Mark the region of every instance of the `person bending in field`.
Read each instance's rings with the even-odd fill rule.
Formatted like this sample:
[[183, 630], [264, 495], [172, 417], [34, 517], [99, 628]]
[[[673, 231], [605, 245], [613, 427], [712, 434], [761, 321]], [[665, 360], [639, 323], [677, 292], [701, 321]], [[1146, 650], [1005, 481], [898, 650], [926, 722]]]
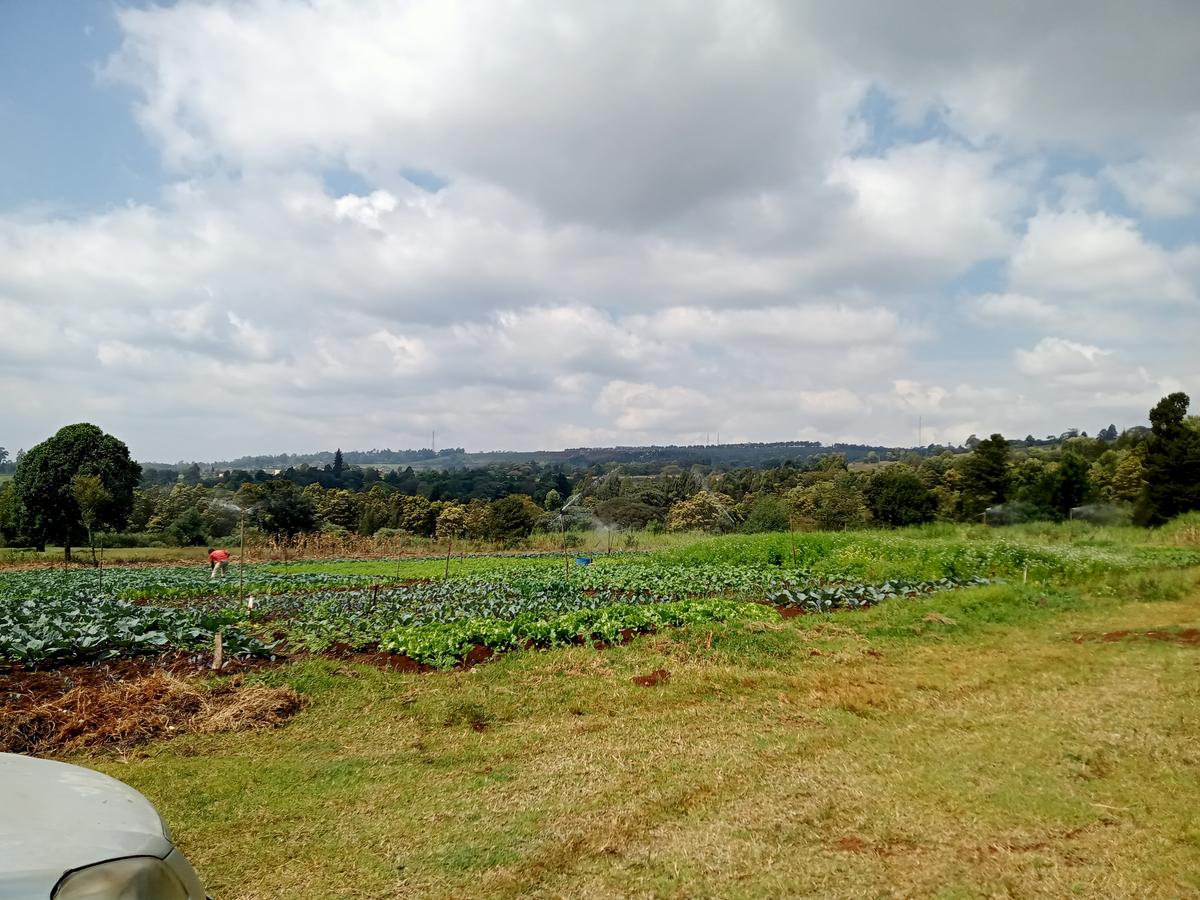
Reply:
[[210, 580], [223, 576], [230, 560], [230, 555], [225, 549], [210, 549], [208, 555], [210, 563]]

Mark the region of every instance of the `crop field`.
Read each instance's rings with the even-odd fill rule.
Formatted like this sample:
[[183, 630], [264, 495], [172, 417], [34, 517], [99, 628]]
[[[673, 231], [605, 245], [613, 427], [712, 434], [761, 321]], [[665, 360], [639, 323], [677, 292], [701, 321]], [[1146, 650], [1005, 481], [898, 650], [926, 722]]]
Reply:
[[[1200, 823], [1194, 811], [1200, 743], [1200, 547], [1167, 528], [1156, 532], [1068, 524], [1007, 529], [936, 526], [914, 530], [699, 538], [655, 552], [597, 556], [589, 566], [556, 555], [451, 558], [398, 559], [248, 565], [212, 582], [206, 566], [0, 570], [0, 748], [61, 755], [127, 779], [157, 803], [219, 897], [565, 896], [1181, 896], [1199, 893]], [[267, 704], [252, 715], [242, 694]], [[235, 712], [213, 714], [218, 699]]]

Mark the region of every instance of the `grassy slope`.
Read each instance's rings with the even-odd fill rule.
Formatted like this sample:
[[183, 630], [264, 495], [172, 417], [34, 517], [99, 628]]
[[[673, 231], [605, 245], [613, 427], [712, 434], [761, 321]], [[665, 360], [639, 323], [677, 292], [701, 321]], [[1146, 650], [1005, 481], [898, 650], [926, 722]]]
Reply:
[[[1200, 892], [1200, 825], [1196, 811], [1200, 648], [1157, 642], [1073, 643], [1072, 632], [1200, 624], [1200, 573], [1189, 571], [1095, 580], [1086, 594], [1000, 585], [880, 606], [870, 611], [651, 636], [603, 653], [585, 649], [513, 654], [464, 673], [410, 677], [318, 662], [272, 672], [312, 698], [311, 707], [280, 732], [187, 737], [154, 746], [131, 759], [97, 758], [86, 761], [134, 784], [157, 804], [216, 895], [226, 898], [446, 896], [1031, 896], [1176, 897]], [[629, 678], [660, 668], [671, 670], [671, 680], [655, 688], [636, 687]], [[954, 624], [925, 619], [934, 611]]]

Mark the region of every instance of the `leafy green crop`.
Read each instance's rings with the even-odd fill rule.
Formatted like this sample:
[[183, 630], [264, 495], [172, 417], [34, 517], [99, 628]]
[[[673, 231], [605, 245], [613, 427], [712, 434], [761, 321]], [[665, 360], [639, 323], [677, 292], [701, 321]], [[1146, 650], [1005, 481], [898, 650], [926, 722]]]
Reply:
[[615, 642], [628, 632], [641, 633], [665, 627], [765, 617], [769, 612], [763, 605], [722, 600], [694, 600], [670, 602], [649, 606], [616, 604], [548, 617], [523, 615], [511, 620], [471, 619], [417, 626], [402, 626], [387, 632], [379, 643], [382, 650], [403, 654], [417, 661], [443, 669], [455, 665], [475, 646], [480, 645], [499, 651], [525, 646], [548, 647], [595, 641]]
[[226, 653], [232, 657], [266, 653], [268, 648], [261, 642], [235, 627], [236, 617], [228, 611], [150, 607], [107, 598], [89, 599], [72, 597], [56, 600], [0, 600], [0, 660], [35, 665], [101, 660], [120, 655], [158, 654], [164, 651], [211, 648], [216, 630], [224, 629], [223, 642]]
[[[592, 566], [560, 566], [560, 557], [479, 557], [453, 562], [454, 577], [440, 578], [444, 559], [349, 561], [292, 566], [246, 565], [243, 591], [256, 599], [253, 611], [242, 606], [237, 576], [211, 583], [206, 565], [108, 569], [102, 574], [90, 569], [24, 571], [0, 574], [0, 659], [37, 662], [94, 658], [113, 653], [143, 653], [208, 644], [216, 628], [226, 626], [230, 652], [260, 652], [265, 645], [249, 636], [282, 633], [289, 644], [320, 652], [335, 645], [408, 647], [415, 658], [442, 666], [475, 643], [503, 650], [525, 642], [544, 647], [590, 635], [606, 640], [619, 631], [660, 627], [669, 611], [716, 609], [702, 604], [758, 602], [816, 612], [871, 606], [882, 601], [1000, 578], [1027, 578], [1041, 582], [1090, 577], [1107, 572], [1199, 564], [1200, 552], [1180, 547], [1107, 540], [1102, 530], [1051, 542], [1021, 531], [931, 528], [890, 532], [742, 535], [714, 538], [660, 554], [599, 557]], [[131, 606], [133, 599], [152, 602], [151, 606]]]

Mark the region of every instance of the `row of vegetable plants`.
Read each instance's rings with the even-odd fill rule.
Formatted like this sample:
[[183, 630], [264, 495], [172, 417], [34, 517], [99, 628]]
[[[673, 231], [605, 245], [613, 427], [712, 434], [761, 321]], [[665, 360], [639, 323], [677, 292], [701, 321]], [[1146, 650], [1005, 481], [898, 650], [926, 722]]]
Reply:
[[243, 618], [232, 610], [175, 608], [146, 606], [106, 597], [74, 597], [0, 601], [0, 661], [40, 667], [83, 661], [99, 661], [118, 656], [154, 655], [171, 650], [212, 650], [216, 631], [222, 630], [225, 652], [233, 658], [269, 654], [270, 646], [237, 625]]
[[377, 646], [405, 653], [418, 661], [440, 666], [456, 660], [477, 643], [499, 650], [527, 643], [537, 646], [551, 646], [570, 641], [611, 640], [614, 632], [658, 627], [652, 616], [690, 614], [690, 609], [715, 621], [749, 609], [771, 616], [771, 605], [813, 612], [863, 608], [891, 599], [983, 583], [981, 578], [928, 581], [891, 581], [880, 584], [801, 584], [779, 580], [772, 585], [748, 584], [733, 578], [736, 587], [717, 592], [708, 578], [692, 580], [682, 577], [658, 590], [645, 589], [585, 588], [541, 575], [501, 581], [470, 579], [419, 583], [380, 589], [273, 595], [257, 601], [251, 615], [285, 635], [289, 644], [320, 652], [338, 644], [361, 650]]
[[762, 602], [816, 612], [867, 606], [892, 598], [977, 583], [980, 579], [945, 579], [927, 582], [888, 581], [878, 585], [814, 584], [797, 573], [765, 572], [749, 567], [698, 566], [658, 572], [630, 568], [625, 579], [591, 574], [570, 580], [543, 570], [502, 578], [468, 578], [389, 585], [313, 588], [250, 596], [248, 604], [225, 591], [178, 607], [132, 603], [118, 598], [91, 595], [78, 587], [68, 596], [0, 597], [0, 659], [37, 664], [211, 646], [216, 629], [224, 629], [226, 651], [231, 655], [268, 653], [273, 639], [284, 639], [288, 646], [321, 652], [337, 644], [359, 649], [379, 647], [407, 653], [418, 661], [440, 666], [456, 660], [474, 644], [484, 644], [498, 650], [520, 645], [552, 646], [570, 640], [611, 640], [614, 631], [643, 630], [693, 616], [719, 621], [749, 609], [763, 611]]

